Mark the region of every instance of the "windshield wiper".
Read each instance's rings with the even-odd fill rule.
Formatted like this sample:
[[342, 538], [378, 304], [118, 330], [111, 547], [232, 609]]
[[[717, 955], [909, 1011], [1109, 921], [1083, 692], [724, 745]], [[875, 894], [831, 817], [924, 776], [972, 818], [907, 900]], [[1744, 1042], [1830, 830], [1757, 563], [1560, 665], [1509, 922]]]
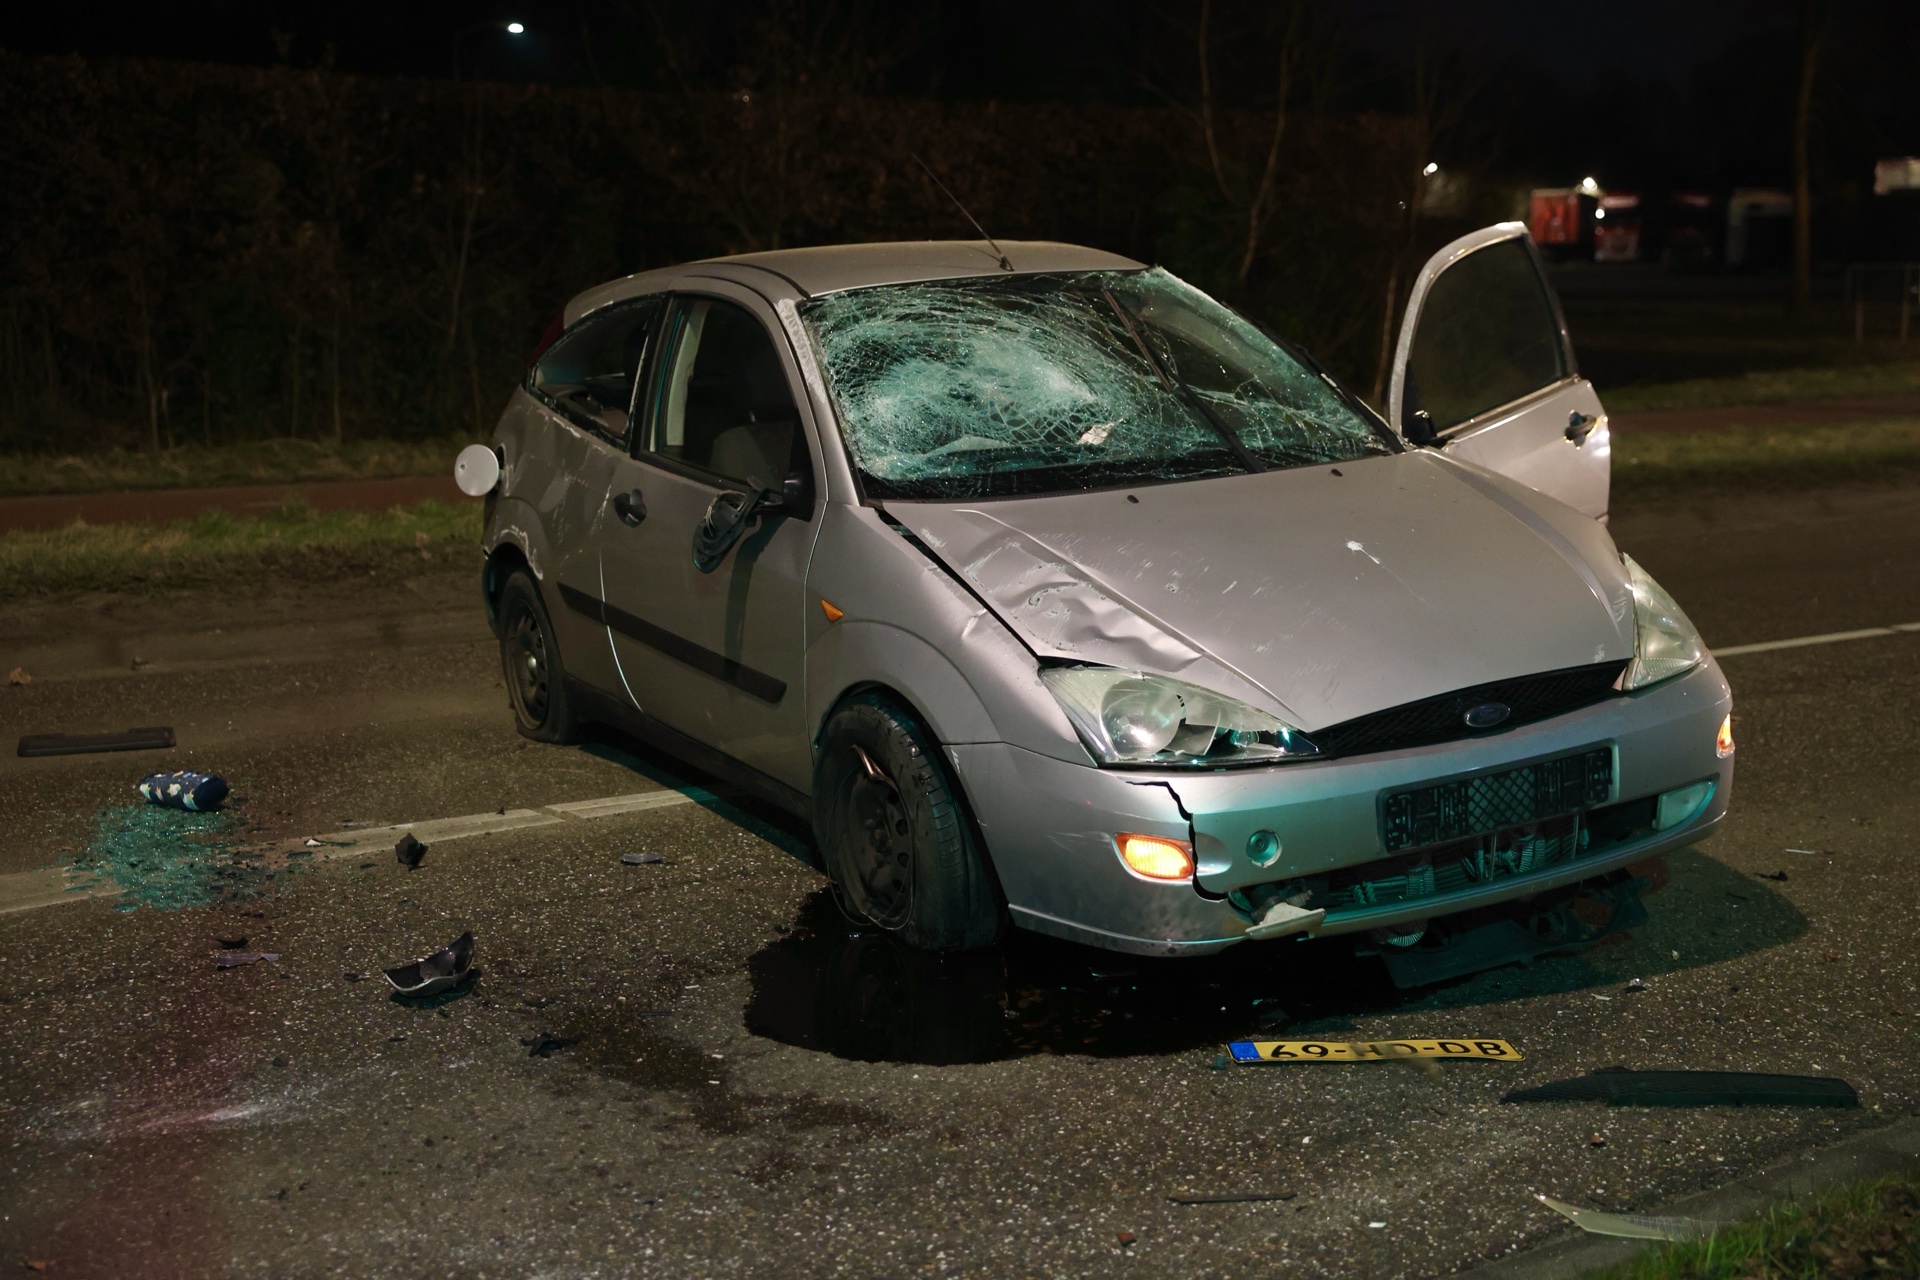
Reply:
[[1100, 290], [1104, 298], [1120, 319], [1143, 356], [1167, 389], [1176, 389], [1203, 418], [1248, 472], [1257, 472], [1267, 470], [1240, 438], [1198, 394], [1166, 364], [1146, 340], [1136, 317], [1103, 285]]

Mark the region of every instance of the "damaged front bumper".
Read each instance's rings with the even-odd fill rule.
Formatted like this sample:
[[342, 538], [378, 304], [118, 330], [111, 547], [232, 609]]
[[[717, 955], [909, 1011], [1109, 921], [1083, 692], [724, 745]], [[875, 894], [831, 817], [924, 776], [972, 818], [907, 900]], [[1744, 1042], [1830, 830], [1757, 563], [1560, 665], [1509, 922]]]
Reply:
[[[1245, 941], [1265, 903], [1287, 901], [1326, 912], [1317, 935], [1414, 928], [1427, 920], [1559, 888], [1705, 838], [1726, 812], [1734, 760], [1716, 756], [1714, 741], [1732, 697], [1715, 663], [1653, 688], [1488, 737], [1339, 760], [1232, 770], [1146, 772], [1077, 766], [1002, 743], [950, 747], [1017, 925], [1098, 946], [1144, 954], [1206, 954]], [[1123, 832], [1190, 841], [1198, 868], [1192, 881], [1152, 881], [1135, 874], [1120, 861], [1113, 837]]]

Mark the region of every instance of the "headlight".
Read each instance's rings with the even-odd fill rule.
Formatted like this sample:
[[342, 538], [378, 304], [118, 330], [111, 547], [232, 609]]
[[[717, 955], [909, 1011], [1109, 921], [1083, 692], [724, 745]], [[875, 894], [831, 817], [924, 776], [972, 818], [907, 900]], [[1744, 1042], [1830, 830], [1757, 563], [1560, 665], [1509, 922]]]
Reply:
[[1635, 656], [1626, 674], [1622, 688], [1631, 691], [1681, 674], [1705, 662], [1706, 649], [1696, 629], [1669, 594], [1639, 565], [1623, 553], [1622, 560], [1627, 571], [1635, 612]]
[[1175, 766], [1209, 766], [1253, 763], [1315, 756], [1320, 750], [1291, 725], [1242, 703], [1183, 682], [1159, 676], [1095, 666], [1045, 667], [1040, 674], [1092, 755], [1102, 764], [1151, 764]]

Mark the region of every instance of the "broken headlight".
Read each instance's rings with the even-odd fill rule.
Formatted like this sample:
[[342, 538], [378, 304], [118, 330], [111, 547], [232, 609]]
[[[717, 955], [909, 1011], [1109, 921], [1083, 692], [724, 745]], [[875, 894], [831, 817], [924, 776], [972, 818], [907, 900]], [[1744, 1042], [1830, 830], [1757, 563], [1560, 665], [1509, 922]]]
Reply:
[[1637, 562], [1622, 554], [1635, 611], [1635, 655], [1620, 686], [1628, 692], [1681, 674], [1705, 662], [1706, 649], [1694, 625], [1667, 593]]
[[1040, 676], [1069, 718], [1089, 752], [1102, 764], [1192, 766], [1246, 764], [1316, 756], [1320, 750], [1296, 729], [1273, 716], [1238, 701], [1177, 680], [1143, 673], [1096, 666], [1044, 667]]

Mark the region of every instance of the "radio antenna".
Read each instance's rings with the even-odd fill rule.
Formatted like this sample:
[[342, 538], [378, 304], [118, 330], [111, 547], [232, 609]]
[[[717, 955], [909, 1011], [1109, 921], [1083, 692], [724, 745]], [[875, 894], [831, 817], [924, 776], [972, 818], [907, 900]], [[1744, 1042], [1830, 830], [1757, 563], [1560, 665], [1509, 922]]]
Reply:
[[960, 201], [919, 155], [913, 157], [943, 194], [954, 204], [992, 250], [998, 261], [998, 265], [1008, 273], [1015, 270], [1006, 254]]

